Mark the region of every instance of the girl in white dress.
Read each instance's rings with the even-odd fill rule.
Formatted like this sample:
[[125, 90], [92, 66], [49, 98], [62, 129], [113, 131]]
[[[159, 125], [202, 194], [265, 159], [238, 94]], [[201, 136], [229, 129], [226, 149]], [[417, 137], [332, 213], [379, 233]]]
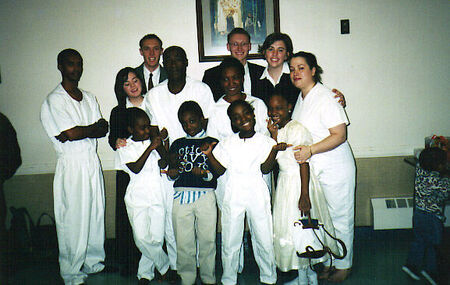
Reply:
[[[288, 148], [287, 150], [278, 154], [277, 159], [280, 171], [278, 178], [273, 207], [274, 247], [277, 266], [281, 271], [299, 270], [298, 284], [317, 284], [317, 274], [309, 268], [310, 262], [307, 258], [298, 258], [294, 245], [293, 234], [293, 224], [302, 216], [310, 214], [312, 218], [318, 219], [330, 233], [334, 233], [324, 196], [316, 177], [310, 174], [310, 167], [308, 162], [299, 164], [295, 159], [292, 148]], [[269, 117], [268, 128], [273, 139], [279, 142], [283, 142], [289, 145], [308, 145], [312, 144], [312, 138], [308, 130], [301, 124], [291, 119], [292, 106], [283, 95], [275, 93], [269, 99]], [[328, 238], [325, 244], [337, 253], [336, 243]], [[322, 258], [310, 260], [312, 265], [326, 260], [327, 255]]]

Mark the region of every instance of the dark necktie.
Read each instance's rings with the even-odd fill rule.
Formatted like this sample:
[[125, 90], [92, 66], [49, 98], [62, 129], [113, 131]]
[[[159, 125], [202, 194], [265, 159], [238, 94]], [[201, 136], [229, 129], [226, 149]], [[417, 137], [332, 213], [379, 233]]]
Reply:
[[153, 88], [153, 84], [152, 79], [153, 75], [154, 74], [150, 73], [148, 84], [148, 90], [146, 91], [151, 91], [149, 90]]

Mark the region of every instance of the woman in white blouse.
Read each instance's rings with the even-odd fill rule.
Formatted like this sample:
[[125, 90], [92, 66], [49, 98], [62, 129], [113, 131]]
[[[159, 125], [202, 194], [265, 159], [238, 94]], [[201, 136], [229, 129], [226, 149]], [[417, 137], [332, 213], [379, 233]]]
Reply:
[[347, 127], [349, 123], [345, 112], [341, 105], [335, 101], [333, 92], [321, 84], [321, 76], [322, 70], [313, 54], [306, 52], [298, 52], [292, 56], [289, 62], [290, 75], [293, 85], [301, 91], [293, 112], [292, 119], [296, 120], [305, 126], [310, 132], [313, 138], [313, 144], [309, 146], [297, 146], [295, 156], [298, 162], [302, 163], [309, 159], [310, 164], [313, 164], [315, 173], [323, 189], [337, 238], [343, 240], [348, 250], [347, 256], [342, 260], [335, 260], [333, 271], [326, 265], [322, 277], [334, 282], [344, 281], [350, 273], [352, 265], [353, 249], [355, 175], [356, 171], [354, 158], [347, 140]]

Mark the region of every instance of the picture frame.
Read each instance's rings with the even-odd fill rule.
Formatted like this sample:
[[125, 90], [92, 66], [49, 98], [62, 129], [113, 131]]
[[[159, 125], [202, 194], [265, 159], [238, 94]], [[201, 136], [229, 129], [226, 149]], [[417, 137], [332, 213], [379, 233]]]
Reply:
[[220, 61], [230, 54], [226, 47], [227, 41], [227, 34], [235, 27], [241, 27], [247, 30], [251, 36], [251, 41], [252, 47], [248, 56], [249, 59], [258, 59], [263, 57], [258, 52], [258, 46], [262, 44], [267, 35], [280, 31], [279, 0], [196, 0], [197, 31], [199, 62], [203, 62]]

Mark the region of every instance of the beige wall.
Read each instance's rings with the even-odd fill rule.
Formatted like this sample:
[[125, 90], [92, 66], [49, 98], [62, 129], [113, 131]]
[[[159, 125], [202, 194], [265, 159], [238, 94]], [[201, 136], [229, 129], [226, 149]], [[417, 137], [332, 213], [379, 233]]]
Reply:
[[[450, 21], [450, 2], [446, 0], [377, 0], [280, 0], [281, 30], [291, 36], [296, 50], [307, 50], [315, 53], [325, 72], [323, 77], [326, 85], [340, 89], [348, 100], [347, 112], [350, 119], [349, 140], [357, 157], [380, 157], [412, 154], [413, 149], [423, 145], [423, 138], [433, 133], [448, 134], [450, 127], [449, 106], [450, 36], [447, 25]], [[2, 0], [0, 4], [0, 62], [2, 82], [0, 86], [0, 111], [7, 115], [17, 130], [24, 163], [18, 174], [52, 173], [56, 164], [54, 151], [39, 122], [39, 110], [44, 98], [60, 82], [60, 75], [56, 68], [56, 54], [64, 48], [72, 47], [80, 51], [84, 59], [84, 73], [79, 86], [97, 95], [103, 114], [107, 119], [116, 102], [113, 92], [113, 81], [118, 70], [125, 66], [137, 66], [143, 61], [138, 51], [138, 41], [146, 33], [155, 32], [162, 38], [165, 47], [176, 44], [185, 48], [189, 59], [188, 75], [200, 79], [205, 69], [218, 63], [198, 63], [195, 9], [195, 0], [166, 0], [162, 6], [161, 1], [137, 0], [126, 6], [122, 0], [90, 1]], [[99, 154], [105, 169], [113, 169], [113, 153], [104, 138], [99, 143]], [[350, 35], [339, 34], [340, 21], [343, 17], [350, 19]]]
[[[357, 224], [364, 225], [370, 224], [369, 197], [402, 195], [412, 191], [412, 168], [404, 164], [399, 156], [411, 155], [414, 148], [423, 146], [423, 138], [433, 133], [449, 135], [450, 125], [449, 107], [450, 35], [447, 28], [450, 21], [450, 0], [378, 0], [280, 0], [280, 12], [281, 30], [291, 36], [296, 50], [314, 51], [325, 72], [323, 78], [326, 85], [337, 88], [345, 94], [348, 104], [346, 109], [351, 122], [349, 129], [349, 141], [358, 160]], [[162, 6], [161, 1], [137, 0], [128, 5], [121, 0], [91, 1], [1, 0], [0, 5], [0, 65], [2, 81], [0, 85], [0, 111], [9, 117], [17, 132], [22, 151], [23, 164], [14, 178], [6, 184], [9, 205], [28, 206], [34, 217], [42, 211], [51, 211], [51, 177], [55, 167], [56, 155], [40, 124], [39, 111], [44, 98], [60, 82], [60, 75], [56, 68], [56, 55], [64, 48], [71, 47], [80, 51], [84, 59], [84, 73], [79, 86], [96, 94], [105, 118], [116, 104], [113, 88], [115, 75], [122, 66], [138, 66], [142, 60], [138, 50], [138, 41], [146, 33], [156, 33], [163, 39], [164, 46], [179, 45], [186, 50], [189, 60], [188, 75], [199, 80], [205, 69], [218, 63], [198, 63], [194, 0], [166, 0]], [[106, 171], [107, 193], [107, 230], [110, 237], [113, 232], [114, 179], [112, 171]], [[112, 170], [114, 153], [107, 144], [106, 139], [100, 139], [99, 154], [105, 170]], [[339, 35], [339, 19], [350, 19], [350, 35]]]
[[[373, 221], [370, 198], [379, 197], [397, 197], [412, 196], [414, 175], [414, 168], [403, 161], [404, 157], [389, 157], [387, 158], [371, 158], [357, 159], [357, 185], [355, 206], [356, 210], [355, 222], [357, 226], [367, 226], [372, 225]], [[6, 199], [8, 206], [22, 207], [26, 207], [35, 221], [42, 212], [48, 212], [53, 216], [52, 182], [53, 174], [40, 174], [38, 175], [21, 175], [15, 176], [5, 184], [5, 189]], [[106, 211], [105, 221], [106, 223], [106, 233], [108, 238], [114, 237], [115, 203], [115, 171], [105, 171]]]

